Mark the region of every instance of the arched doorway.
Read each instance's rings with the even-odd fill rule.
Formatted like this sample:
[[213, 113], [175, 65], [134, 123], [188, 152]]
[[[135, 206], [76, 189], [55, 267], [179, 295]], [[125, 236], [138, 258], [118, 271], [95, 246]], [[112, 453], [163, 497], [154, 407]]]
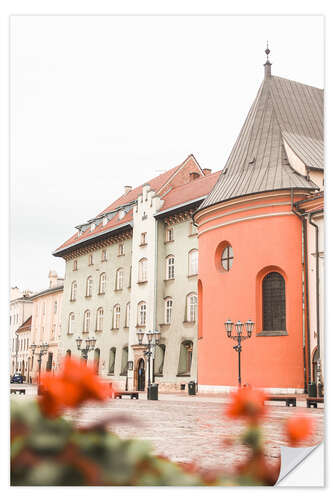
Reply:
[[137, 390], [140, 391], [144, 391], [145, 389], [145, 363], [143, 358], [140, 358], [138, 362], [137, 369]]
[[318, 349], [316, 348], [313, 354], [312, 362], [313, 374], [313, 382], [318, 383], [319, 381], [319, 369], [318, 362], [319, 358], [318, 353]]
[[94, 367], [97, 375], [99, 372], [100, 354], [100, 349], [98, 348], [96, 348], [94, 352]]

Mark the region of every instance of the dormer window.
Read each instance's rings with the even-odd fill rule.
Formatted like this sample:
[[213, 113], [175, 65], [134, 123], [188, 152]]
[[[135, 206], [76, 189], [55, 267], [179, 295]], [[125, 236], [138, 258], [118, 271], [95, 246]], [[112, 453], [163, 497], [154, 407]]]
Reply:
[[123, 210], [123, 209], [119, 211], [119, 220], [123, 219], [126, 213], [125, 210]]
[[109, 222], [108, 217], [105, 216], [103, 219], [103, 222], [102, 223], [104, 227], [108, 222], [108, 220]]
[[95, 222], [94, 224], [93, 222], [90, 226], [90, 231], [93, 232], [95, 230], [96, 226]]

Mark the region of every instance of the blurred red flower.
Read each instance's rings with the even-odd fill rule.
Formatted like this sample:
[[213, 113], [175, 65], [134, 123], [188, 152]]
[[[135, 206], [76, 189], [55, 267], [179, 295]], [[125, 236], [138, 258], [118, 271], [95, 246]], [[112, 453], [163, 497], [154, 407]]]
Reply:
[[310, 437], [313, 432], [314, 428], [314, 423], [312, 418], [306, 415], [298, 414], [299, 415], [294, 415], [289, 418], [286, 422], [285, 427], [289, 442], [292, 446], [296, 446], [309, 437]]
[[41, 376], [41, 395], [39, 398], [39, 405], [45, 416], [51, 417], [55, 417], [61, 414], [64, 408], [77, 408], [85, 402], [93, 400], [102, 401], [108, 399], [111, 395], [109, 386], [101, 381], [93, 368], [89, 367], [83, 362], [72, 358], [66, 357], [63, 364], [62, 371], [57, 375], [46, 373]]
[[245, 418], [253, 424], [256, 424], [266, 413], [264, 402], [266, 398], [264, 392], [250, 388], [249, 386], [237, 389], [239, 390], [231, 395], [231, 403], [227, 406], [226, 415], [230, 418]]

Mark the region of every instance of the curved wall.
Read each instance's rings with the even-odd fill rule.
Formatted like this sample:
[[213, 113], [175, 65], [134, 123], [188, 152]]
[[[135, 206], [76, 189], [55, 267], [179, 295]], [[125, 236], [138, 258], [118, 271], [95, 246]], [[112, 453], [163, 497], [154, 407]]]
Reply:
[[[229, 201], [219, 205], [207, 208], [196, 215], [195, 219], [199, 226], [199, 276], [202, 286], [199, 317], [198, 364], [198, 381], [200, 386], [235, 386], [238, 382], [238, 366], [237, 353], [233, 350], [234, 342], [226, 336], [224, 322], [230, 318], [233, 322], [251, 319], [256, 323], [251, 338], [242, 343], [243, 350], [241, 354], [242, 384], [249, 384], [259, 387], [304, 389], [303, 348], [302, 277], [302, 233], [300, 220], [291, 210], [291, 198], [289, 192], [273, 192]], [[279, 272], [285, 277], [286, 303], [286, 327], [287, 335], [266, 335], [262, 333], [262, 312], [261, 283], [265, 275], [273, 270]], [[234, 257], [232, 268], [229, 272], [223, 271], [220, 265], [220, 256], [224, 246], [223, 242], [227, 242], [233, 247]], [[294, 198], [296, 202], [302, 196], [299, 192]]]

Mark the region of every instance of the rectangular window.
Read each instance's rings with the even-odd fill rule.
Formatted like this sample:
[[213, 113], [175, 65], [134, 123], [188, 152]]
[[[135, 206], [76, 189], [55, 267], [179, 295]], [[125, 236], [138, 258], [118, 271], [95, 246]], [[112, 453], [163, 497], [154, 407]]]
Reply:
[[174, 240], [173, 232], [173, 228], [171, 227], [170, 227], [166, 229], [166, 242], [170, 242]]
[[147, 244], [146, 237], [147, 233], [145, 232], [143, 233], [141, 233], [140, 244], [141, 245], [145, 245]]
[[124, 248], [124, 244], [122, 243], [120, 243], [118, 249], [118, 255], [121, 256], [125, 255]]
[[93, 265], [93, 254], [90, 254], [88, 258], [88, 265]]
[[76, 271], [78, 269], [77, 266], [77, 260], [74, 260], [73, 263], [73, 271]]
[[107, 261], [107, 252], [106, 250], [102, 250], [102, 254], [101, 261], [103, 262]]

